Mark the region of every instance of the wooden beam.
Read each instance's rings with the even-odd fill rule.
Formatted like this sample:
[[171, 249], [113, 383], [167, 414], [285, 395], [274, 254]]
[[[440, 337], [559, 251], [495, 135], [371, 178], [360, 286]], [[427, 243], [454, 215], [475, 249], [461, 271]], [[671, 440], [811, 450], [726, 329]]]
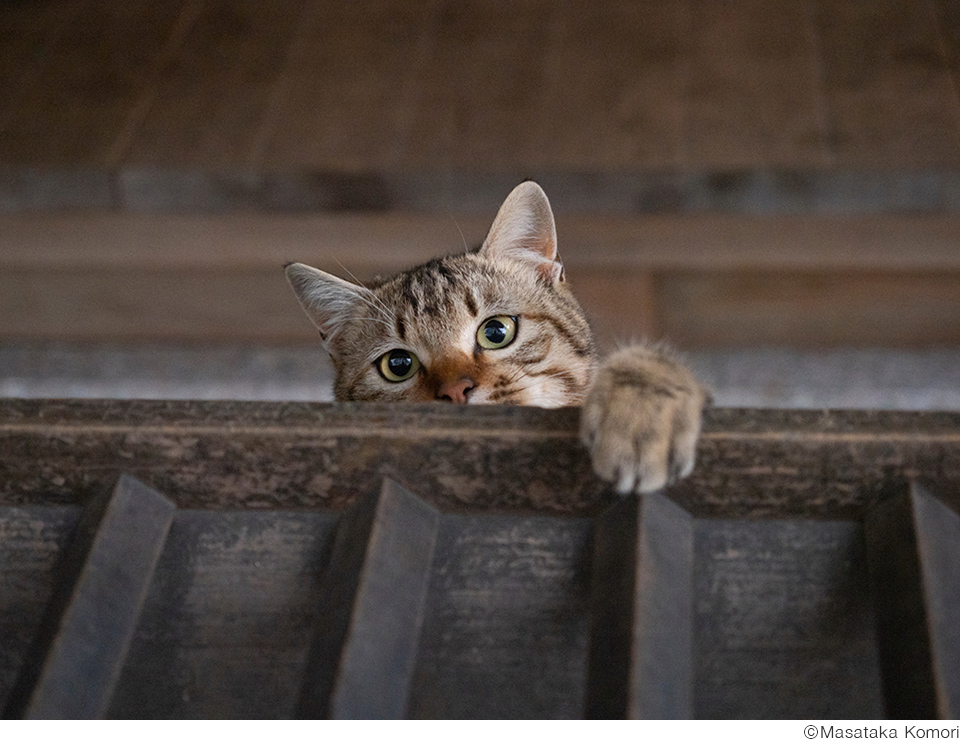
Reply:
[[[187, 508], [347, 509], [362, 493], [375, 491], [381, 476], [389, 477], [444, 511], [596, 515], [616, 499], [610, 488], [593, 475], [586, 450], [578, 440], [579, 410], [512, 407], [454, 407], [442, 404], [329, 404], [232, 402], [37, 400], [0, 399], [0, 505], [83, 504], [128, 471]], [[706, 412], [695, 472], [669, 490], [668, 496], [696, 516], [861, 518], [878, 500], [879, 492], [895, 481], [931, 471], [946, 483], [960, 480], [960, 416], [947, 412], [810, 411], [713, 408]]]
[[320, 606], [321, 614], [308, 661], [298, 713], [301, 718], [364, 719], [404, 718], [409, 697], [439, 521], [439, 512], [390, 480], [385, 480], [378, 495], [367, 495], [345, 514], [337, 530]]
[[114, 688], [139, 619], [140, 611], [175, 511], [175, 505], [159, 493], [124, 475], [110, 495], [101, 495], [88, 504], [72, 544], [63, 558], [64, 570], [58, 592], [53, 597], [35, 645], [33, 659], [28, 661], [4, 712], [9, 717], [79, 719], [104, 717]]
[[693, 719], [693, 542], [693, 517], [664, 496], [627, 497], [605, 511], [596, 521], [594, 537], [591, 640], [587, 716], [594, 718], [666, 719]]
[[928, 486], [915, 482], [873, 509], [865, 520], [870, 555], [872, 585], [876, 606], [887, 714], [892, 718], [951, 719], [960, 715], [960, 588], [957, 584], [956, 565], [960, 560], [960, 515], [948, 499]]
[[916, 528], [918, 550], [927, 615], [937, 713], [940, 719], [960, 719], [960, 582], [956, 570], [960, 562], [960, 513], [957, 508], [960, 488], [953, 488], [953, 506], [939, 486], [916, 483], [911, 486], [911, 501]]

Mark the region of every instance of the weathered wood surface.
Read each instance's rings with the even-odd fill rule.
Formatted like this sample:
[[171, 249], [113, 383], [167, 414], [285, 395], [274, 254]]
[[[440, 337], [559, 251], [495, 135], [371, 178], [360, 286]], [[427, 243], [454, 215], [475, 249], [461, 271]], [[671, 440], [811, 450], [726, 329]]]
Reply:
[[118, 681], [108, 713], [111, 718], [235, 718], [287, 718], [295, 715], [333, 534], [339, 516], [327, 511], [214, 511], [179, 510], [175, 518], [142, 611], [142, 617]]
[[3, 638], [0, 642], [0, 711], [7, 705], [18, 677], [30, 664], [32, 643], [47, 606], [58, 586], [58, 563], [71, 538], [81, 514], [81, 507], [26, 506], [0, 509], [0, 622]]
[[929, 633], [933, 680], [938, 718], [956, 720], [960, 715], [960, 579], [957, 574], [960, 557], [960, 488], [955, 485], [948, 490], [934, 484], [928, 485], [915, 481], [910, 491]]
[[588, 669], [591, 520], [579, 517], [449, 515], [442, 518], [408, 714], [415, 718], [576, 718], [583, 717]]
[[[831, 345], [910, 346], [960, 343], [960, 218], [955, 214], [852, 216], [781, 216], [769, 219], [712, 214], [678, 217], [570, 213], [561, 188], [551, 191], [556, 193], [560, 247], [572, 286], [603, 345], [638, 336], [666, 336], [679, 347], [778, 345], [816, 347]], [[387, 275], [483, 239], [499, 201], [516, 182], [508, 181], [494, 194], [484, 215], [395, 212], [378, 214], [254, 215], [0, 214], [0, 338], [81, 340], [138, 339], [316, 342], [316, 334], [292, 296], [280, 266], [295, 259], [364, 282], [377, 274]], [[615, 195], [601, 192], [596, 197], [605, 209]], [[185, 199], [195, 198], [188, 184], [182, 182]]]
[[174, 514], [175, 506], [160, 494], [127, 476], [122, 476], [110, 496], [105, 493], [88, 502], [69, 549], [65, 554], [57, 591], [49, 603], [34, 643], [33, 651], [4, 710], [4, 716], [40, 719], [103, 719], [140, 618], [140, 612]]
[[837, 166], [887, 168], [960, 163], [956, 14], [947, 0], [766, 0], [704, 6], [684, 0], [642, 6], [623, 0], [602, 3], [540, 1], [509, 8], [493, 1], [464, 4], [410, 1], [349, 4], [153, 0], [122, 9], [106, 0], [3, 4], [0, 25], [6, 43], [0, 59], [0, 84], [11, 93], [0, 100], [0, 161], [50, 167], [70, 163], [228, 168], [252, 164], [274, 170], [303, 169], [372, 172], [397, 168], [527, 168], [588, 170], [690, 166]]
[[407, 709], [439, 524], [439, 514], [434, 508], [386, 479], [378, 493], [361, 498], [340, 520], [323, 589], [319, 601], [320, 615], [303, 682], [297, 716], [308, 719], [402, 719]]
[[[346, 508], [362, 493], [376, 490], [386, 476], [445, 511], [596, 514], [616, 499], [610, 488], [593, 477], [586, 453], [577, 440], [578, 411], [527, 408], [344, 404], [124, 401], [54, 401], [3, 399], [0, 405], [0, 504], [79, 504], [112, 485], [123, 471], [168, 494], [182, 508]], [[861, 517], [885, 487], [904, 479], [927, 477], [947, 483], [960, 479], [960, 415], [946, 412], [764, 411], [717, 408], [707, 412], [695, 473], [667, 494], [695, 515], [767, 517], [800, 516]]]
[[594, 718], [688, 718], [693, 716], [693, 609], [694, 521], [690, 514], [659, 494], [640, 498], [630, 497], [610, 507], [596, 519], [594, 527], [590, 670], [587, 716]]
[[138, 611], [118, 610], [129, 632], [129, 648], [115, 653], [108, 632], [92, 631], [93, 663], [112, 666], [113, 682], [93, 714], [115, 717], [290, 717], [298, 715], [446, 717], [782, 717], [852, 718], [955, 716], [958, 659], [956, 558], [960, 544], [960, 416], [951, 413], [709, 411], [695, 476], [659, 495], [621, 500], [594, 479], [576, 439], [577, 410], [346, 405], [126, 402], [3, 401], [0, 428], [0, 698], [8, 715], [22, 714], [25, 695], [13, 686], [36, 686], [49, 644], [43, 613], [61, 614], [61, 597], [87, 559], [71, 556], [81, 506], [111, 490], [122, 471], [132, 472], [179, 504], [165, 538], [138, 538], [164, 546], [124, 593], [140, 593]]
[[748, 521], [705, 519], [695, 522], [694, 633], [694, 716], [705, 719], [768, 718], [881, 719], [885, 714], [861, 523], [850, 521]]
[[915, 482], [909, 486], [905, 484], [888, 499], [870, 511], [865, 520], [871, 579], [877, 611], [879, 644], [887, 715], [892, 718], [956, 719], [960, 698], [960, 581], [957, 575], [957, 565], [960, 560], [960, 523], [957, 488], [940, 489]]

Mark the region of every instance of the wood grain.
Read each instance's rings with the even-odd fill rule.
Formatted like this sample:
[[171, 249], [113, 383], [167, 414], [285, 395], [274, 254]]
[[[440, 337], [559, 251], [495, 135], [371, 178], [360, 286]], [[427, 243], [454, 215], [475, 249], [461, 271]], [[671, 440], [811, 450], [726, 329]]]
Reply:
[[704, 163], [713, 168], [739, 168], [802, 165], [812, 168], [826, 164], [822, 109], [812, 37], [806, 3], [757, 0], [734, 4], [694, 0], [688, 4], [689, 24], [687, 29], [686, 104], [683, 126], [683, 163]]
[[[140, 617], [141, 608], [174, 515], [175, 506], [162, 495], [127, 476], [121, 476], [112, 493], [105, 493], [88, 502], [64, 561], [57, 592], [53, 595], [33, 646], [33, 653], [4, 709], [4, 716], [31, 719], [104, 719]], [[77, 667], [82, 667], [83, 682], [77, 682]]]
[[411, 688], [439, 525], [438, 511], [388, 479], [378, 493], [362, 498], [341, 517], [332, 547], [330, 563], [318, 602], [319, 615], [302, 685], [298, 716], [304, 719], [403, 719], [411, 696]]
[[[494, 407], [451, 408], [442, 404], [306, 404], [126, 401], [34, 401], [4, 399], [0, 401], [0, 504], [75, 504], [112, 485], [124, 470], [171, 496], [180, 507], [343, 509], [366, 491], [377, 490], [381, 477], [391, 477], [444, 512], [495, 511], [595, 515], [615, 499], [611, 489], [593, 477], [585, 449], [577, 441], [578, 410]], [[859, 518], [895, 481], [927, 475], [948, 484], [960, 478], [959, 417], [950, 413], [770, 411], [713, 409], [707, 411], [695, 474], [670, 490], [670, 497], [696, 516], [804, 517], [809, 516]], [[506, 465], [516, 473], [503, 479], [497, 472]], [[495, 488], [483, 484], [494, 476], [500, 483]]]
[[816, 1], [815, 8], [823, 62], [823, 85], [830, 112], [830, 136], [837, 165], [852, 167], [883, 167], [955, 166], [960, 160], [960, 106], [937, 26], [933, 0], [910, 2], [886, 0], [864, 4], [856, 0]]
[[8, 119], [0, 137], [0, 160], [10, 164], [42, 166], [105, 166], [108, 152], [161, 58], [168, 41], [175, 36], [178, 20], [191, 0], [178, 0], [174, 2], [122, 4], [91, 2], [83, 4], [62, 33], [58, 35], [53, 53], [31, 86], [31, 93]]
[[960, 282], [955, 274], [924, 272], [880, 273], [871, 271], [799, 272], [745, 270], [716, 272], [678, 272], [658, 278], [658, 312], [660, 332], [682, 346], [699, 347], [785, 345], [809, 347], [854, 346], [859, 347], [882, 346], [919, 347], [960, 343]]
[[659, 3], [608, 2], [601, 4], [580, 1], [560, 3], [546, 11], [543, 20], [548, 32], [542, 53], [542, 70], [530, 69], [542, 83], [532, 86], [526, 105], [532, 107], [516, 131], [527, 150], [512, 154], [513, 165], [552, 169], [579, 168], [623, 170], [633, 168], [668, 168], [682, 164], [684, 66], [691, 45], [685, 36], [686, 2], [672, 0]]
[[220, 2], [210, 0], [199, 8], [180, 44], [165, 57], [156, 72], [152, 87], [140, 102], [144, 109], [133, 112], [111, 152], [111, 164], [122, 162], [132, 166], [206, 168], [235, 167], [247, 159], [272, 99], [271, 95], [302, 12], [303, 2]]
[[405, 97], [410, 91], [409, 78], [416, 64], [420, 34], [428, 33], [431, 4], [412, 2], [382, 3], [366, 0], [348, 4], [311, 3], [307, 7], [296, 36], [292, 40], [260, 133], [247, 158], [249, 162], [267, 169], [328, 169], [352, 172], [375, 171], [385, 165], [395, 148]]

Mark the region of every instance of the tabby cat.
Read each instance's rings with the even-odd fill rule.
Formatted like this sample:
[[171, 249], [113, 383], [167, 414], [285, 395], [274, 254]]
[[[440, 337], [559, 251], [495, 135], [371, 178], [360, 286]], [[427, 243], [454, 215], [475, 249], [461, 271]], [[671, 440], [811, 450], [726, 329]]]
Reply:
[[352, 400], [531, 405], [546, 407], [581, 406], [580, 437], [591, 453], [594, 469], [601, 478], [614, 482], [619, 493], [654, 491], [691, 472], [706, 393], [691, 372], [665, 349], [639, 344], [619, 350], [600, 363], [587, 319], [568, 287], [558, 254], [554, 219], [548, 199], [537, 183], [527, 181], [515, 188], [502, 205], [483, 244], [474, 251], [442, 257], [364, 288], [300, 263], [288, 264], [285, 273], [300, 303], [317, 328], [336, 369], [335, 397], [342, 401]]

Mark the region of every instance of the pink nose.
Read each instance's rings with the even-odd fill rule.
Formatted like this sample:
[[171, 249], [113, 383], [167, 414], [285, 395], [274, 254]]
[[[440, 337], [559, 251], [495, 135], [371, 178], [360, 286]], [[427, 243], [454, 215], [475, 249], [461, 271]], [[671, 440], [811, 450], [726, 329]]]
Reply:
[[464, 404], [468, 402], [467, 395], [474, 387], [474, 381], [468, 378], [464, 378], [454, 382], [443, 383], [437, 391], [436, 396], [437, 400], [450, 401], [450, 402]]

